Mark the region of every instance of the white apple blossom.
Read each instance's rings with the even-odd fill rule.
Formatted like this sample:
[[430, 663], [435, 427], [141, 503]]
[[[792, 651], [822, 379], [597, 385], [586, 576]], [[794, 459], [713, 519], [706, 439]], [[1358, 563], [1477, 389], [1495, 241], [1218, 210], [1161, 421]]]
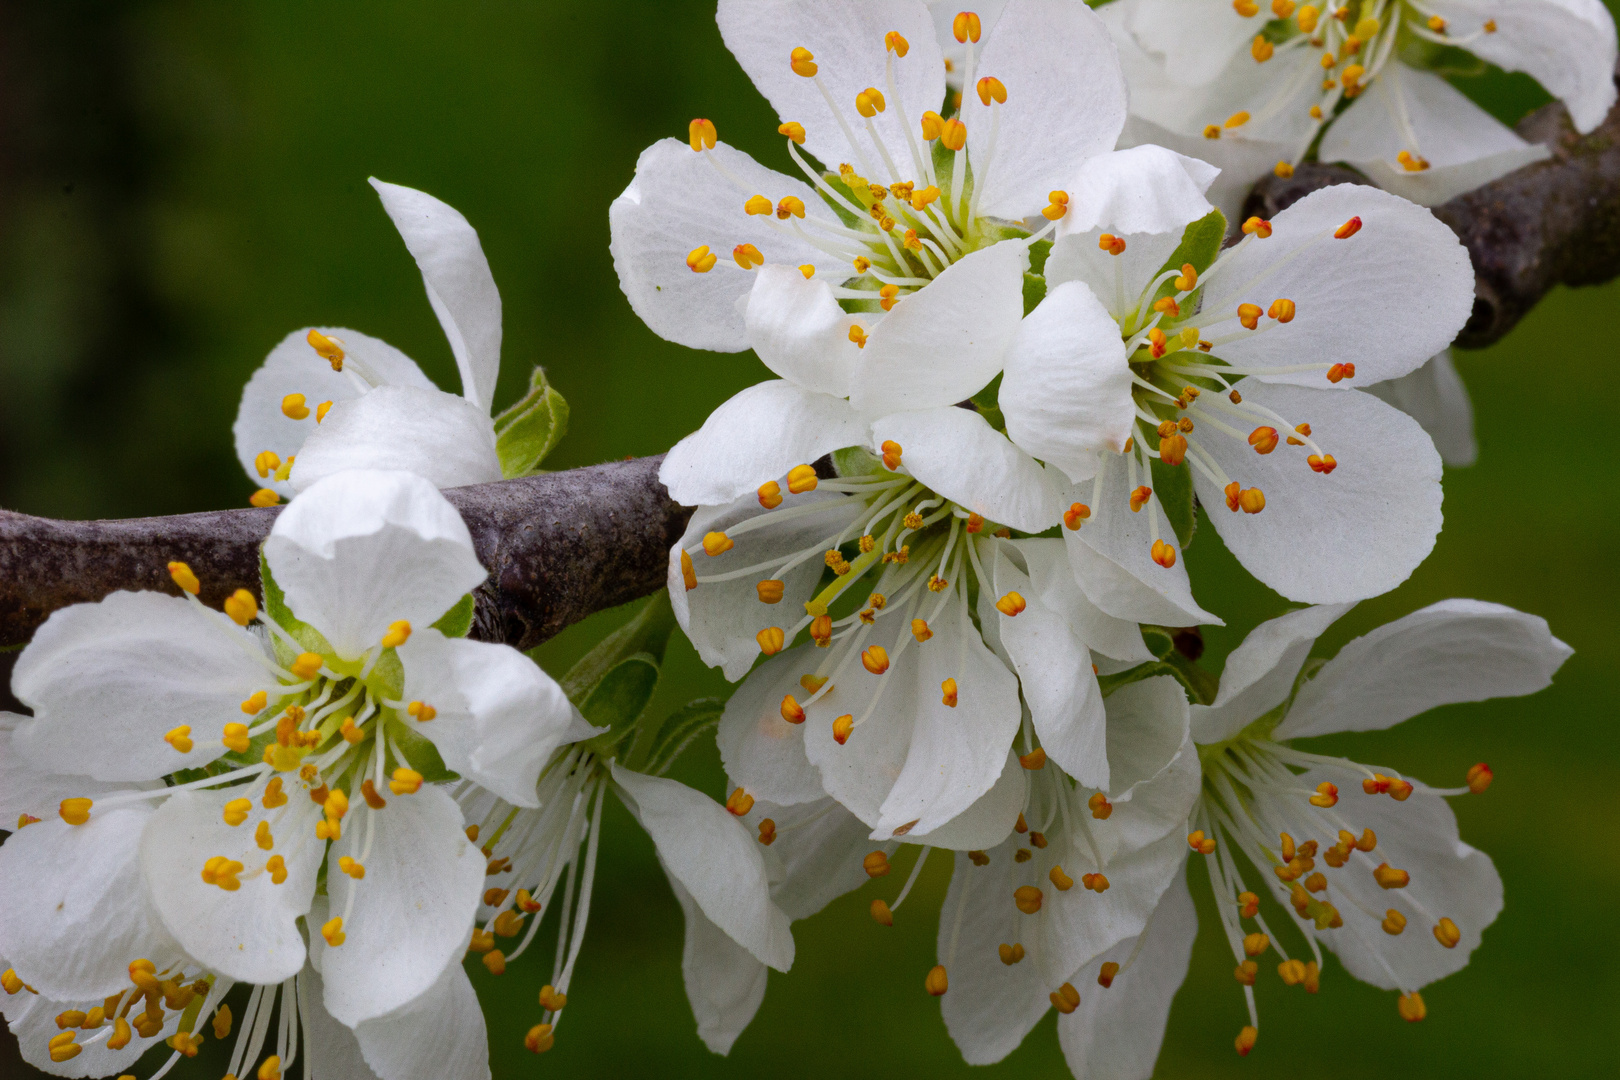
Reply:
[[[1023, 797], [1011, 746], [1025, 716], [1049, 756], [1095, 784], [1107, 784], [1103, 713], [1092, 653], [1128, 664], [1152, 659], [1135, 625], [1103, 614], [1080, 592], [1058, 540], [1006, 540], [997, 520], [938, 494], [923, 482], [929, 464], [947, 473], [953, 463], [910, 462], [868, 460], [844, 479], [824, 480], [806, 465], [727, 506], [700, 508], [670, 555], [670, 588], [677, 616], [704, 660], [741, 679], [762, 654], [768, 658], [730, 698], [718, 737], [729, 774], [752, 795], [782, 807], [832, 795], [865, 822], [879, 841], [902, 835], [937, 846], [984, 848], [1003, 837]], [[965, 834], [961, 815], [977, 803], [991, 833], [948, 843], [931, 835], [948, 824]], [[957, 408], [964, 421], [988, 428], [981, 417]], [[993, 790], [1012, 808], [994, 809]], [[840, 459], [860, 463], [859, 452]]]
[[[1352, 976], [1383, 989], [1400, 991], [1399, 1013], [1412, 1022], [1426, 1014], [1420, 989], [1463, 968], [1502, 906], [1502, 884], [1488, 856], [1461, 841], [1446, 797], [1485, 791], [1493, 775], [1483, 762], [1469, 769], [1465, 786], [1436, 789], [1391, 770], [1297, 749], [1292, 740], [1320, 735], [1387, 728], [1438, 705], [1533, 693], [1545, 687], [1572, 650], [1550, 634], [1543, 620], [1491, 603], [1448, 599], [1352, 640], [1326, 663], [1306, 660], [1316, 639], [1346, 608], [1341, 605], [1306, 608], [1260, 625], [1229, 658], [1213, 705], [1192, 707], [1191, 725], [1202, 767], [1202, 791], [1190, 819], [1185, 856], [1204, 860], [1251, 1019], [1234, 1042], [1246, 1056], [1259, 1034], [1254, 989], [1275, 950], [1280, 981], [1316, 993], [1322, 973], [1321, 945], [1332, 949]], [[1057, 1025], [1065, 1054], [1076, 1076], [1145, 1080], [1153, 1071], [1172, 1000], [1188, 968], [1197, 923], [1184, 874], [1179, 874], [1141, 934], [1089, 959], [1072, 977], [1079, 999]], [[1303, 949], [1278, 935], [1287, 924]]]
[[[180, 562], [169, 568], [186, 597], [126, 592], [54, 612], [16, 662], [12, 692], [35, 712], [11, 728], [6, 757], [47, 776], [28, 785], [43, 795], [72, 788], [65, 774], [87, 777], [84, 787], [0, 848], [0, 887], [12, 912], [40, 914], [6, 920], [0, 950], [32, 986], [62, 1000], [112, 992], [130, 961], [147, 958], [160, 970], [203, 971], [261, 987], [292, 986], [311, 958], [300, 921], [325, 945], [316, 956], [325, 1011], [355, 1034], [372, 1069], [385, 1078], [488, 1075], [482, 1023], [445, 1030], [391, 1022], [423, 1008], [424, 995], [444, 995], [443, 1016], [477, 1016], [476, 1002], [459, 964], [484, 885], [486, 861], [465, 836], [456, 800], [426, 779], [450, 769], [519, 805], [535, 805], [535, 779], [556, 746], [593, 734], [553, 680], [515, 649], [445, 635], [433, 623], [463, 634], [472, 614], [469, 592], [485, 578], [463, 521], [429, 481], [412, 473], [353, 471], [316, 482], [279, 515], [264, 548], [267, 612], [243, 589], [218, 613], [196, 601], [197, 578]], [[72, 906], [52, 906], [52, 882], [70, 884], [78, 891]], [[88, 961], [53, 947], [66, 936], [83, 940]], [[147, 902], [93, 902], [108, 887]], [[434, 1045], [401, 1044], [400, 1026]], [[318, 914], [317, 882], [325, 868], [325, 911]], [[83, 860], [58, 851], [85, 847]]]
[[1599, 0], [1369, 0], [1340, 7], [1283, 0], [1121, 0], [1103, 9], [1131, 88], [1131, 116], [1123, 141], [1156, 143], [1202, 157], [1224, 169], [1217, 201], [1234, 213], [1251, 183], [1274, 168], [1286, 175], [1321, 135], [1317, 159], [1352, 164], [1381, 186], [1423, 205], [1435, 205], [1549, 154], [1547, 147], [1526, 142], [1434, 72], [1445, 47], [1461, 48], [1508, 71], [1527, 72], [1567, 106], [1579, 132], [1595, 129], [1615, 102], [1616, 35], [1612, 16]]
[[[1408, 416], [1353, 387], [1406, 376], [1447, 344], [1471, 312], [1473, 279], [1466, 251], [1428, 211], [1372, 187], [1344, 185], [1315, 192], [1267, 222], [1251, 219], [1240, 242], [1217, 255], [1219, 218], [1182, 229], [1114, 233], [1062, 228], [1045, 265], [1048, 295], [1023, 323], [1010, 353], [999, 399], [1012, 441], [1075, 483], [1065, 533], [1081, 586], [1101, 609], [1119, 617], [1172, 625], [1210, 619], [1195, 603], [1156, 487], [1171, 480], [1170, 467], [1191, 469], [1190, 484], [1225, 543], [1252, 574], [1288, 598], [1312, 602], [1350, 601], [1385, 592], [1406, 578], [1431, 548], [1440, 526], [1440, 460], [1424, 430]], [[1202, 260], [1193, 252], [1197, 230], [1207, 232]]]
[[344, 469], [390, 469], [417, 472], [441, 488], [502, 479], [491, 409], [500, 362], [501, 300], [476, 232], [457, 210], [426, 193], [374, 179], [370, 181], [420, 269], [429, 300], [450, 344], [463, 383], [461, 396], [441, 392], [410, 357], [380, 339], [342, 327], [307, 327], [293, 332], [274, 348], [246, 385], [233, 430], [238, 459], [251, 478], [264, 485], [254, 499], [255, 505], [270, 505]]
[[[920, 361], [875, 334], [870, 316], [842, 320], [836, 301], [886, 312], [1002, 238], [1027, 232], [1013, 227], [1044, 212], [1061, 213], [1072, 179], [1086, 160], [1112, 150], [1125, 116], [1124, 85], [1107, 31], [1084, 4], [1011, 0], [990, 26], [966, 11], [952, 20], [970, 90], [946, 119], [946, 70], [930, 12], [920, 0], [720, 0], [717, 19], [728, 47], [778, 113], [787, 149], [805, 179], [777, 174], [723, 143], [709, 120], [693, 120], [687, 143], [666, 138], [641, 155], [635, 180], [611, 207], [614, 262], [630, 305], [657, 334], [693, 347], [735, 352], [758, 344], [740, 303], [767, 267], [824, 281], [826, 301], [802, 316], [838, 322], [819, 328], [843, 337], [845, 357], [809, 387], [836, 395], [842, 367], [909, 373]], [[995, 338], [1003, 294], [1019, 295], [1023, 266], [1006, 256], [964, 264], [954, 305], [990, 304], [982, 319], [970, 306], [945, 329]], [[975, 391], [996, 371], [973, 369]]]

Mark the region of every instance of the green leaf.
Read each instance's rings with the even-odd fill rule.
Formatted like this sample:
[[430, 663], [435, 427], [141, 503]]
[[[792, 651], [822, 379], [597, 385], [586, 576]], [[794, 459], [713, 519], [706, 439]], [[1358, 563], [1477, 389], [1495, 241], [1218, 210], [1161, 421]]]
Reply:
[[504, 477], [513, 478], [534, 474], [544, 459], [566, 433], [570, 410], [562, 395], [549, 385], [542, 367], [536, 366], [532, 372], [530, 387], [525, 396], [495, 418], [497, 450]]
[[661, 664], [670, 634], [675, 626], [675, 619], [667, 591], [659, 590], [632, 619], [608, 636], [577, 662], [559, 682], [571, 701], [582, 709], [594, 689], [623, 661], [638, 654], [645, 654], [654, 664]]
[[467, 593], [438, 620], [432, 624], [432, 628], [437, 629], [448, 638], [462, 638], [467, 636], [471, 629], [475, 607], [475, 599], [473, 593]]
[[[1220, 252], [1227, 226], [1224, 214], [1218, 209], [1186, 226], [1180, 243], [1156, 274], [1191, 263], [1201, 275], [1214, 263]], [[1155, 299], [1173, 295], [1177, 292], [1172, 279], [1162, 284], [1156, 294]], [[1196, 292], [1183, 306], [1189, 311], [1196, 302]]]
[[[317, 630], [295, 617], [286, 603], [284, 592], [275, 581], [261, 546], [259, 561], [265, 615], [279, 626], [306, 651], [328, 654], [332, 652], [331, 646]], [[270, 639], [278, 662], [284, 666], [290, 663], [296, 655], [279, 635], [271, 634]]]
[[[1195, 496], [1190, 463], [1173, 466], [1166, 465], [1154, 458], [1151, 463], [1153, 488], [1168, 519], [1181, 549], [1185, 551], [1192, 542], [1196, 526], [1196, 513]], [[1150, 436], [1156, 440], [1156, 435], [1150, 431]]]

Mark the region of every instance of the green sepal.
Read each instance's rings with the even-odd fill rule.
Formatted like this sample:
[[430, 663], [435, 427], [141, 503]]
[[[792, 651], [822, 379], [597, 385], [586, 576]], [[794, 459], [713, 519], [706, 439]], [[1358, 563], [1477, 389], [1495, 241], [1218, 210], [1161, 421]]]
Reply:
[[[259, 560], [265, 616], [272, 620], [305, 650], [328, 656], [334, 651], [321, 633], [295, 617], [286, 603], [284, 592], [275, 581], [261, 546]], [[270, 639], [277, 661], [283, 666], [289, 665], [296, 656], [283, 639], [272, 633]]]
[[[1157, 459], [1151, 459], [1153, 489], [1183, 551], [1191, 545], [1196, 527], [1196, 507], [1194, 487], [1191, 473], [1192, 465], [1184, 461], [1181, 465], [1170, 466]], [[1156, 439], [1157, 435], [1149, 431], [1150, 436]]]
[[834, 451], [832, 455], [833, 468], [839, 477], [865, 477], [882, 470], [881, 459], [860, 446], [853, 446]]
[[[827, 191], [816, 185], [816, 191], [821, 200], [838, 218], [847, 227], [859, 230], [863, 220], [870, 223], [870, 218], [859, 218], [852, 214], [845, 204], [828, 195]], [[844, 183], [841, 177], [835, 173], [822, 172], [822, 177], [829, 189], [848, 200], [851, 204], [869, 207], [871, 203], [869, 192], [863, 192], [864, 198]]]
[[[1179, 270], [1184, 264], [1192, 264], [1200, 276], [1214, 263], [1220, 252], [1227, 227], [1227, 222], [1223, 213], [1217, 209], [1186, 226], [1181, 242], [1155, 275], [1171, 269]], [[1155, 295], [1154, 300], [1177, 293], [1173, 278], [1160, 285]], [[1185, 309], [1190, 311], [1196, 303], [1198, 294], [1195, 290], [1184, 304]]]
[[526, 395], [495, 418], [497, 452], [504, 477], [512, 478], [532, 475], [568, 430], [569, 408], [564, 398], [548, 383], [543, 367], [536, 366], [532, 372], [530, 386]]
[[448, 638], [463, 638], [467, 636], [472, 626], [476, 600], [471, 592], [464, 596], [431, 626]]
[[1174, 641], [1172, 632], [1169, 628], [1150, 624], [1141, 624], [1140, 631], [1145, 645], [1154, 656], [1162, 660], [1174, 651]]
[[1156, 676], [1168, 675], [1180, 682], [1194, 703], [1207, 705], [1214, 701], [1218, 688], [1218, 680], [1211, 674], [1172, 650], [1166, 658], [1141, 664], [1125, 671], [1099, 677], [1098, 681], [1104, 698], [1123, 686]]
[[434, 744], [405, 723], [393, 723], [388, 730], [388, 739], [396, 745], [414, 770], [421, 773], [427, 784], [459, 779], [459, 774], [448, 769]]
[[708, 697], [694, 700], [677, 709], [664, 719], [660, 726], [656, 744], [650, 752], [629, 762], [629, 767], [647, 772], [652, 775], [662, 775], [685, 748], [707, 731], [717, 726], [725, 707], [725, 701], [719, 698]]
[[1046, 281], [1044, 277], [1027, 271], [1023, 276], [1023, 305], [1024, 315], [1028, 316], [1045, 298], [1047, 291]]

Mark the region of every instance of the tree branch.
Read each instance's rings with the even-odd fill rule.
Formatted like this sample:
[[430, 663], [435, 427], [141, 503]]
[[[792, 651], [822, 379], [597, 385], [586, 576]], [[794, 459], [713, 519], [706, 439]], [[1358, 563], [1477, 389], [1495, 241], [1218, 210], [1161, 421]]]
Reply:
[[[1474, 312], [1454, 343], [1461, 348], [1481, 348], [1502, 338], [1554, 285], [1594, 285], [1620, 276], [1620, 107], [1612, 110], [1602, 125], [1584, 137], [1576, 132], [1562, 103], [1554, 102], [1525, 117], [1516, 128], [1523, 139], [1548, 145], [1554, 155], [1433, 208], [1435, 215], [1453, 229], [1469, 250], [1477, 278]], [[1244, 212], [1269, 218], [1316, 189], [1339, 183], [1370, 183], [1361, 173], [1341, 165], [1301, 165], [1289, 180], [1268, 177], [1255, 186]]]
[[[444, 492], [468, 524], [480, 560], [492, 573], [478, 592], [473, 636], [529, 649], [591, 613], [649, 594], [664, 584], [669, 549], [680, 537], [691, 512], [673, 503], [656, 477], [661, 455], [520, 479], [453, 489]], [[238, 587], [259, 593], [258, 550], [280, 509], [268, 508], [113, 521], [65, 522], [0, 511], [0, 647], [22, 645], [51, 611], [72, 603], [94, 601], [120, 588], [178, 593], [165, 568], [169, 560], [187, 561], [202, 583], [201, 600], [217, 608]]]

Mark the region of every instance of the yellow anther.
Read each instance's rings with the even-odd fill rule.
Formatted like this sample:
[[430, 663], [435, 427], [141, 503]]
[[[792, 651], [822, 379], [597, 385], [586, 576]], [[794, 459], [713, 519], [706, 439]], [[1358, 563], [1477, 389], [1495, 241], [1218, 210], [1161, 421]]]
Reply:
[[406, 642], [410, 638], [412, 631], [411, 623], [406, 620], [398, 620], [391, 623], [388, 630], [382, 638], [381, 643], [384, 648], [396, 648]]
[[[1258, 514], [1266, 507], [1266, 501], [1264, 493], [1261, 489], [1256, 487], [1241, 490], [1237, 497], [1238, 506], [1244, 512], [1250, 514]], [[1322, 806], [1329, 806], [1333, 805], [1337, 797], [1335, 792], [1332, 801], [1317, 801], [1326, 797], [1321, 794], [1311, 797], [1310, 801], [1315, 805]]]
[[266, 450], [256, 455], [254, 461], [255, 470], [261, 479], [267, 478], [278, 469], [281, 463], [280, 457], [274, 451]]
[[1043, 896], [1042, 892], [1038, 887], [1026, 885], [1014, 890], [1014, 899], [1017, 909], [1026, 914], [1033, 915], [1041, 910]]
[[910, 200], [914, 210], [921, 211], [929, 205], [940, 198], [941, 193], [938, 187], [931, 185], [913, 193]]
[[1353, 35], [1364, 42], [1372, 39], [1379, 31], [1381, 27], [1380, 21], [1375, 17], [1370, 16], [1361, 19], [1357, 22], [1353, 30]]
[[920, 123], [924, 140], [930, 142], [940, 138], [944, 129], [944, 120], [938, 113], [931, 111], [925, 111], [922, 116]]
[[804, 463], [791, 469], [787, 475], [789, 493], [800, 494], [814, 490], [818, 487], [819, 480], [813, 466]]
[[784, 696], [779, 710], [783, 720], [791, 724], [799, 724], [804, 722], [806, 715], [804, 709], [793, 695], [789, 694]]
[[746, 815], [752, 808], [755, 801], [753, 797], [746, 792], [744, 788], [739, 786], [732, 791], [725, 804], [726, 810], [733, 815], [740, 817]]
[[1148, 502], [1152, 494], [1152, 488], [1143, 485], [1131, 490], [1129, 497], [1129, 504], [1132, 512], [1139, 512]]
[[689, 144], [694, 151], [700, 152], [706, 149], [712, 149], [716, 146], [717, 138], [717, 131], [715, 125], [708, 119], [698, 118], [692, 120], [689, 125]]
[[1306, 978], [1306, 966], [1304, 962], [1298, 959], [1289, 959], [1279, 963], [1278, 970], [1279, 976], [1286, 986], [1300, 985]]
[[1294, 12], [1296, 7], [1295, 0], [1272, 0], [1271, 4], [1271, 8], [1275, 17], [1279, 19], [1288, 19]]
[[1362, 39], [1352, 34], [1346, 37], [1341, 47], [1341, 51], [1344, 56], [1348, 57], [1359, 53], [1364, 43]]
[[342, 945], [347, 938], [343, 930], [343, 918], [335, 917], [322, 924], [321, 933], [329, 946], [334, 947]]
[[871, 879], [887, 875], [890, 871], [890, 865], [886, 853], [880, 850], [875, 850], [863, 857], [862, 867]]
[[1427, 21], [1427, 26], [1433, 32], [1439, 34], [1444, 34], [1446, 30], [1447, 24], [1445, 20], [1437, 15], [1433, 15]]
[[189, 737], [191, 729], [189, 725], [181, 725], [172, 729], [163, 736], [164, 741], [178, 752], [183, 754], [190, 753], [194, 747], [193, 740]]
[[996, 78], [992, 76], [987, 76], [977, 80], [976, 91], [983, 105], [989, 106], [993, 100], [998, 104], [1006, 103], [1007, 93], [1004, 85]]
[[1256, 35], [1251, 44], [1251, 54], [1257, 63], [1263, 63], [1271, 59], [1274, 54], [1274, 45], [1262, 35]]
[[14, 995], [24, 989], [25, 985], [12, 967], [7, 969], [0, 976], [0, 988], [3, 988], [8, 995]]
[[785, 584], [782, 580], [768, 579], [756, 583], [756, 589], [759, 600], [766, 604], [775, 604], [781, 602], [784, 596]]
[[310, 411], [306, 404], [305, 395], [298, 393], [284, 395], [281, 404], [281, 412], [288, 418], [294, 420], [304, 420], [310, 415]]
[[1253, 986], [1258, 974], [1258, 963], [1252, 960], [1246, 960], [1236, 966], [1233, 973], [1236, 981], [1245, 986]]
[[1294, 166], [1288, 162], [1279, 160], [1275, 166], [1273, 171], [1276, 176], [1281, 179], [1288, 179], [1293, 177], [1294, 173]]
[[1466, 775], [1467, 785], [1472, 793], [1482, 793], [1489, 788], [1494, 778], [1494, 774], [1488, 764], [1481, 762], [1469, 768]]
[[980, 19], [976, 13], [963, 11], [957, 14], [953, 19], [952, 26], [953, 34], [958, 43], [978, 42], [982, 30]]
[[1414, 155], [1408, 151], [1402, 150], [1397, 155], [1397, 161], [1406, 172], [1421, 172], [1430, 168], [1430, 163], [1424, 158]]
[[323, 334], [319, 330], [312, 328], [306, 333], [306, 341], [319, 356], [327, 360], [334, 372], [342, 372], [345, 354], [340, 341]]
[[61, 801], [59, 808], [59, 814], [62, 820], [71, 825], [82, 825], [88, 821], [93, 803], [90, 798], [70, 798]]
[[805, 207], [802, 200], [794, 196], [785, 196], [777, 203], [775, 209], [775, 214], [778, 219], [786, 220], [792, 217], [804, 218], [805, 214]]
[[734, 547], [734, 543], [724, 532], [712, 531], [705, 535], [702, 541], [702, 547], [707, 555], [714, 557], [729, 551]]
[[[955, 678], [947, 678], [941, 682], [942, 702], [945, 706], [953, 708], [957, 707], [959, 699], [959, 692]], [[922, 620], [913, 620], [917, 623]], [[930, 631], [929, 636], [933, 636]]]
[[249, 498], [250, 505], [259, 508], [264, 508], [277, 505], [280, 501], [280, 495], [272, 489], [262, 488], [255, 491]]
[[1436, 939], [1447, 949], [1455, 948], [1460, 941], [1461, 935], [1460, 930], [1450, 918], [1442, 917], [1434, 928], [1433, 932]]
[[946, 968], [942, 965], [935, 965], [925, 976], [925, 989], [928, 994], [937, 997], [942, 996], [948, 991], [948, 980]]
[[[1110, 887], [1110, 882], [1102, 872], [1083, 874], [1081, 880], [1082, 887], [1101, 895]], [[1032, 837], [1037, 834], [1031, 833]]]
[[61, 1063], [72, 1059], [82, 1052], [83, 1047], [73, 1041], [74, 1037], [72, 1032], [66, 1032], [51, 1039], [48, 1048], [48, 1054], [53, 1063]]
[[245, 589], [238, 589], [224, 601], [223, 610], [237, 625], [246, 627], [257, 615], [258, 609], [256, 600], [252, 593]]
[[314, 678], [319, 674], [323, 661], [319, 653], [306, 652], [300, 654], [289, 667], [291, 674], [300, 680], [308, 681]]
[[316, 405], [315, 414], [317, 424], [321, 423], [333, 405], [333, 401], [329, 400]]
[[[768, 510], [776, 508], [782, 503], [781, 488], [775, 481], [769, 481], [757, 488], [757, 499], [761, 506]], [[683, 575], [686, 580], [687, 592], [697, 587], [695, 572], [692, 568], [690, 555], [683, 550], [681, 554]]]
[[1016, 591], [1010, 591], [998, 599], [995, 603], [997, 610], [1007, 617], [1015, 617], [1026, 609], [1027, 603], [1024, 597]]
[[1245, 18], [1252, 17], [1258, 13], [1259, 7], [1255, 0], [1233, 0], [1232, 6], [1237, 13]]
[[1302, 32], [1309, 34], [1316, 28], [1320, 15], [1319, 9], [1312, 5], [1307, 4], [1299, 8], [1297, 15], [1297, 22]]
[[175, 585], [185, 592], [196, 595], [200, 592], [200, 581], [185, 562], [174, 561], [167, 564], [167, 569]]
[[1069, 983], [1065, 982], [1059, 989], [1049, 994], [1049, 999], [1053, 1007], [1061, 1014], [1067, 1015], [1075, 1011], [1079, 1006], [1081, 999], [1079, 992]]
[[822, 614], [814, 617], [810, 625], [809, 632], [818, 647], [829, 647], [832, 631], [832, 621], [829, 615]]
[[1346, 91], [1353, 91], [1357, 87], [1361, 78], [1365, 73], [1365, 68], [1358, 64], [1351, 64], [1344, 69], [1341, 76], [1342, 83]]
[[909, 42], [897, 31], [890, 31], [885, 36], [885, 50], [891, 52], [902, 58], [906, 56], [909, 50]]
[[798, 268], [802, 276], [807, 280], [811, 279], [814, 276], [815, 270], [814, 264], [801, 264]]
[[794, 48], [790, 54], [790, 67], [794, 73], [806, 78], [816, 76], [818, 68], [813, 55], [807, 48], [800, 46]]
[[223, 819], [226, 824], [233, 827], [243, 824], [251, 812], [253, 802], [246, 798], [239, 798], [227, 802], [223, 808]]
[[759, 631], [755, 636], [762, 653], [767, 656], [774, 655], [782, 649], [785, 643], [785, 635], [783, 629], [779, 627], [768, 627]]
[[1054, 886], [1060, 891], [1067, 891], [1073, 887], [1075, 881], [1065, 873], [1060, 866], [1054, 865], [1049, 872], [1049, 877]]
[[1217, 140], [1221, 137], [1221, 129], [1218, 125], [1210, 124], [1203, 129], [1203, 135], [1206, 139]]
[[732, 253], [735, 263], [744, 270], [750, 270], [763, 264], [765, 260], [763, 255], [755, 245], [745, 243], [736, 246]]
[[1072, 504], [1063, 514], [1063, 519], [1065, 527], [1072, 531], [1078, 530], [1091, 515], [1091, 509], [1085, 504], [1077, 502]]
[[287, 797], [283, 790], [283, 785], [281, 777], [272, 777], [267, 783], [260, 804], [266, 809], [274, 809], [287, 803]]
[[836, 718], [833, 724], [833, 735], [835, 742], [839, 745], [844, 745], [852, 733], [854, 725], [854, 719], [852, 714], [846, 714]]
[[349, 807], [347, 795], [340, 789], [333, 789], [328, 792], [322, 804], [324, 813], [330, 818], [340, 819], [346, 815]]
[[274, 838], [268, 822], [261, 820], [255, 831], [255, 843], [262, 850], [271, 850], [274, 845]]
[[364, 865], [348, 856], [341, 856], [339, 860], [339, 869], [345, 874], [355, 880], [364, 879], [366, 872]]
[[890, 661], [885, 649], [879, 645], [873, 645], [862, 651], [861, 657], [862, 663], [867, 671], [875, 675], [881, 675], [889, 669]]
[[1173, 567], [1177, 559], [1177, 555], [1174, 547], [1163, 540], [1154, 540], [1150, 550], [1150, 556], [1155, 563], [1167, 569]]
[[940, 136], [941, 143], [945, 148], [954, 152], [959, 151], [966, 145], [967, 129], [961, 121], [954, 117], [944, 122]]
[[1025, 950], [1021, 943], [1010, 944], [1003, 943], [998, 946], [998, 954], [1001, 961], [1004, 965], [1011, 966], [1016, 964], [1024, 958]]
[[1415, 992], [1408, 995], [1402, 995], [1397, 1002], [1399, 1016], [1408, 1022], [1417, 1022], [1423, 1020], [1426, 1016], [1426, 1007], [1420, 994]]
[[59, 1029], [76, 1028], [84, 1024], [88, 1015], [82, 1011], [70, 1009], [58, 1014], [55, 1021]]
[[[747, 215], [754, 216], [766, 216], [773, 212], [774, 206], [769, 199], [762, 195], [755, 194], [745, 202], [744, 210]], [[697, 249], [692, 253], [700, 258], [699, 252], [707, 252], [707, 247]], [[688, 256], [688, 265], [692, 266], [692, 256]]]
[[395, 769], [389, 782], [389, 787], [392, 793], [396, 795], [414, 794], [419, 790], [424, 780], [423, 775], [417, 771], [403, 767]]
[[1045, 750], [1039, 747], [1019, 757], [1020, 766], [1029, 771], [1037, 771], [1044, 767], [1047, 757]]
[[[1198, 280], [1198, 273], [1195, 267], [1189, 263], [1184, 263], [1181, 268], [1181, 274], [1174, 279], [1173, 285], [1180, 292], [1189, 292], [1196, 288]], [[1196, 342], [1196, 329], [1193, 336]]]
[[690, 251], [686, 258], [686, 264], [694, 273], [706, 273], [714, 267], [717, 261], [717, 256], [711, 252], [707, 245], [702, 245]]
[[206, 884], [215, 885], [226, 891], [233, 892], [241, 888], [237, 876], [244, 868], [243, 864], [224, 856], [214, 856], [207, 860], [201, 872], [201, 878]]
[[1403, 932], [1407, 923], [1406, 917], [1399, 910], [1391, 908], [1386, 911], [1386, 915], [1381, 924], [1383, 931], [1392, 936], [1397, 936]]
[[524, 1038], [524, 1046], [530, 1051], [537, 1054], [547, 1052], [555, 1046], [555, 1037], [553, 1033], [553, 1024], [541, 1023], [533, 1026], [526, 1034]]
[[1272, 232], [1272, 226], [1269, 221], [1256, 217], [1249, 217], [1240, 228], [1245, 235], [1254, 235], [1259, 239], [1264, 239], [1270, 236]]
[[1374, 871], [1375, 880], [1384, 889], [1406, 888], [1410, 881], [1410, 874], [1406, 871], [1390, 867], [1387, 862], [1379, 865]]
[[1216, 842], [1214, 838], [1206, 835], [1202, 830], [1195, 830], [1187, 838], [1190, 849], [1202, 855], [1210, 855], [1216, 848]]
[[1243, 943], [1245, 954], [1250, 957], [1256, 957], [1264, 953], [1270, 947], [1269, 937], [1263, 933], [1256, 932], [1245, 936]]
[[1296, 312], [1296, 305], [1291, 299], [1279, 298], [1272, 303], [1267, 312], [1267, 316], [1281, 323], [1287, 323], [1292, 321]]
[[859, 115], [865, 118], [870, 118], [885, 111], [886, 105], [884, 97], [880, 91], [873, 87], [868, 87], [856, 95], [855, 106]]

